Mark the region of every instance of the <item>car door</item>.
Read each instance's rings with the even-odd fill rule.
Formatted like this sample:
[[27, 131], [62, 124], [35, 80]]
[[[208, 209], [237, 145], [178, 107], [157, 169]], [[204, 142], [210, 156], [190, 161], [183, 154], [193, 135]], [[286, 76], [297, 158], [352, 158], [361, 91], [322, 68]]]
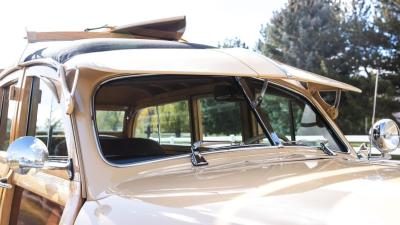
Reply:
[[[27, 174], [21, 174], [14, 172], [7, 181], [13, 187], [10, 189], [3, 189], [2, 200], [0, 208], [0, 225], [20, 225], [24, 224], [39, 225], [73, 224], [75, 218], [82, 203], [81, 189], [79, 176], [70, 176], [66, 170], [50, 170], [30, 169]], [[38, 138], [46, 145], [49, 152], [49, 159], [62, 162], [68, 160], [73, 160], [75, 148], [71, 121], [67, 116], [60, 97], [57, 90], [62, 86], [57, 83], [57, 74], [50, 68], [42, 66], [37, 66], [26, 69], [24, 78], [21, 86], [19, 90], [18, 107], [14, 117], [18, 123], [14, 122], [11, 130], [10, 141], [23, 136], [32, 136]], [[75, 162], [73, 171], [79, 171], [77, 162]], [[6, 167], [3, 162], [1, 167]], [[6, 175], [11, 175], [8, 170]], [[5, 155], [3, 152], [3, 160]]]

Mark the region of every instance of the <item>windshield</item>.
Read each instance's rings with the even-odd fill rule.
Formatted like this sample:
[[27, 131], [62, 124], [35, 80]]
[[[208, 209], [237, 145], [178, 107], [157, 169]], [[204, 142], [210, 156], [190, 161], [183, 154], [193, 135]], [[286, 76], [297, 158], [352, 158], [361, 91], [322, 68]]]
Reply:
[[292, 92], [273, 84], [268, 84], [267, 90], [263, 91], [263, 86], [265, 90], [265, 82], [261, 80], [247, 79], [246, 81], [250, 89], [254, 91], [254, 95], [258, 100], [259, 107], [265, 118], [270, 124], [283, 145], [295, 145], [320, 146], [322, 142], [333, 151], [344, 151], [346, 150], [324, 118], [320, 114], [306, 99]]
[[[264, 132], [253, 113], [240, 87], [234, 77], [208, 76], [159, 75], [155, 76], [130, 77], [108, 82], [101, 86], [96, 94], [94, 105], [98, 138], [104, 158], [113, 163], [124, 164], [137, 162], [190, 153], [192, 144], [202, 140], [202, 150], [211, 150], [217, 148], [242, 146], [246, 144], [253, 144], [251, 140], [265, 136]], [[264, 140], [262, 145], [270, 145], [269, 140]]]
[[[96, 119], [96, 125], [101, 151], [105, 159], [115, 164], [125, 164], [190, 153], [192, 144], [201, 141], [203, 150], [213, 150], [223, 148], [231, 148], [258, 145], [276, 145], [280, 142], [285, 145], [301, 145], [316, 146], [326, 142], [327, 147], [339, 152], [340, 146], [328, 124], [312, 106], [304, 99], [298, 95], [273, 85], [266, 86], [263, 81], [251, 78], [238, 80], [234, 77], [209, 76], [163, 75], [152, 76], [130, 77], [111, 81], [104, 84], [99, 88], [95, 96], [94, 108]], [[251, 105], [249, 94], [255, 99]], [[245, 82], [245, 88], [241, 82]], [[248, 93], [244, 88], [252, 93]]]

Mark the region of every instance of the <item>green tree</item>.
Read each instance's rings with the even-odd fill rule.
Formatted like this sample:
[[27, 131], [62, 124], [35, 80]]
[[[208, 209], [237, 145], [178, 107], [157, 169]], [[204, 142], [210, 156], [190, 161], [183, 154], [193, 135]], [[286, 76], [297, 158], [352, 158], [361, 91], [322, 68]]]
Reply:
[[[358, 86], [365, 92], [361, 95], [347, 94], [344, 104], [347, 105], [341, 110], [346, 121], [355, 121], [352, 123], [346, 123], [343, 119], [339, 121], [342, 125], [355, 133], [367, 133], [369, 129], [373, 105], [373, 94], [375, 81], [375, 77], [380, 73], [377, 106], [377, 118], [390, 118], [394, 119], [393, 113], [400, 111], [400, 103], [396, 100], [400, 93], [399, 84], [400, 80], [398, 75], [400, 67], [399, 56], [399, 29], [400, 24], [399, 9], [398, 0], [394, 1], [369, 1], [353, 0], [350, 8], [343, 24], [347, 47], [344, 56], [347, 65], [344, 65], [352, 75], [352, 79], [349, 82]], [[361, 130], [362, 124], [361, 118], [364, 118], [364, 127], [364, 131]], [[355, 111], [351, 106], [358, 107]]]
[[122, 111], [96, 111], [96, 116], [97, 126], [99, 131], [112, 132], [121, 132], [123, 128], [124, 113], [126, 112]]
[[181, 137], [181, 133], [190, 133], [189, 116], [189, 112], [188, 105], [187, 101], [174, 102], [175, 103], [158, 106], [158, 111], [160, 118], [160, 128], [161, 133], [174, 133], [176, 137]]
[[377, 113], [378, 117], [391, 117], [393, 112], [399, 111], [399, 103], [394, 100], [399, 94], [398, 64], [399, 44], [398, 37], [399, 27], [398, 0], [394, 2], [387, 0], [366, 2], [359, 0], [355, 0], [351, 2], [342, 3], [331, 0], [288, 0], [286, 7], [275, 13], [269, 24], [261, 28], [261, 34], [262, 38], [257, 45], [260, 52], [270, 57], [291, 65], [352, 84], [359, 87], [363, 90], [363, 94], [344, 93], [339, 116], [337, 122], [346, 134], [362, 134], [367, 132], [370, 125], [372, 110], [372, 96], [374, 85], [374, 78], [380, 69], [383, 73], [380, 83], [380, 88]]
[[335, 70], [335, 65], [346, 47], [341, 28], [342, 14], [340, 6], [337, 2], [328, 0], [309, 0], [305, 1], [293, 0], [289, 0], [285, 7], [281, 11], [275, 12], [270, 22], [265, 26], [263, 26], [261, 32], [262, 38], [257, 45], [257, 49], [262, 53], [270, 57], [302, 69], [325, 75], [332, 74], [330, 69]]

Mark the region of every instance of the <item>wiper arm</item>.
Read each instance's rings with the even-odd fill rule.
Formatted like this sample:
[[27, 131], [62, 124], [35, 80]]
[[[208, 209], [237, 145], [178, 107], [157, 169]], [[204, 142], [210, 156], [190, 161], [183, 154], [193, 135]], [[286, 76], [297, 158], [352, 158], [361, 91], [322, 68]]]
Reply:
[[191, 157], [191, 161], [193, 166], [201, 166], [208, 165], [208, 163], [204, 157], [201, 154], [199, 150], [203, 142], [202, 141], [198, 141], [194, 143], [193, 143], [191, 147], [191, 153], [192, 151]]
[[315, 147], [321, 150], [326, 154], [330, 156], [334, 156], [337, 154], [331, 150], [326, 144], [326, 142], [320, 142], [320, 145], [318, 146], [313, 146], [307, 145], [305, 141], [301, 140], [297, 140], [299, 141], [291, 141], [281, 142], [284, 144], [289, 144], [293, 145], [304, 146]]

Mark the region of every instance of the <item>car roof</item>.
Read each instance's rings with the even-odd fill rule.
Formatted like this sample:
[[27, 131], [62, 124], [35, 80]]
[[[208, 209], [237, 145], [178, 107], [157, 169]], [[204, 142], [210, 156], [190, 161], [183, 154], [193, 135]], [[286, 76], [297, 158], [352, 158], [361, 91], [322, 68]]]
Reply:
[[22, 58], [21, 63], [36, 59], [46, 59], [50, 58], [65, 65], [68, 70], [76, 67], [121, 74], [164, 74], [217, 75], [251, 77], [266, 79], [294, 80], [310, 84], [319, 91], [335, 91], [340, 90], [361, 92], [361, 90], [353, 86], [281, 63], [247, 49], [222, 49], [200, 44], [178, 41], [146, 39], [102, 38], [55, 42], [45, 42], [30, 44]]
[[72, 42], [57, 48], [47, 49], [30, 56], [25, 59], [32, 59], [38, 56], [43, 57], [50, 57], [59, 62], [65, 64], [67, 69], [72, 69], [76, 67], [85, 68], [118, 74], [163, 74], [210, 75], [221, 75], [232, 76], [253, 77], [265, 79], [271, 79], [294, 80], [313, 84], [318, 90], [328, 91], [344, 90], [358, 92], [362, 90], [352, 86], [335, 80], [286, 65], [254, 52], [246, 49], [222, 49], [200, 44], [172, 41], [159, 40], [125, 39], [90, 39], [86, 40], [71, 41]]

